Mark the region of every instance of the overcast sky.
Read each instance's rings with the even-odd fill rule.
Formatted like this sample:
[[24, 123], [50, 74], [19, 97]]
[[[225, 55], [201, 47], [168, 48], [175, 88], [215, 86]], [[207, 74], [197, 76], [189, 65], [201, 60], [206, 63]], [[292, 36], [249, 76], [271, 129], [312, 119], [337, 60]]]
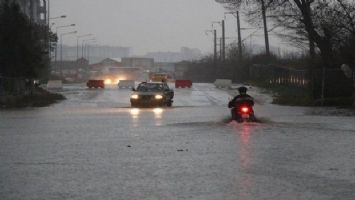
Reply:
[[[99, 44], [106, 45], [132, 47], [133, 54], [144, 54], [150, 51], [180, 51], [180, 47], [184, 46], [201, 49], [204, 53], [208, 52], [212, 52], [212, 34], [206, 35], [205, 30], [211, 29], [211, 21], [223, 20], [225, 9], [213, 0], [50, 0], [51, 12], [51, 18], [65, 14], [67, 19], [52, 19], [57, 25], [63, 25], [75, 23], [76, 27], [69, 29], [61, 29], [60, 33], [73, 30], [77, 30], [79, 35], [90, 33], [95, 35]], [[231, 16], [227, 16], [226, 21], [226, 36], [236, 36], [236, 20]], [[65, 44], [76, 45], [76, 40], [75, 36], [65, 36], [63, 40]], [[215, 26], [221, 34], [220, 27], [216, 24]]]

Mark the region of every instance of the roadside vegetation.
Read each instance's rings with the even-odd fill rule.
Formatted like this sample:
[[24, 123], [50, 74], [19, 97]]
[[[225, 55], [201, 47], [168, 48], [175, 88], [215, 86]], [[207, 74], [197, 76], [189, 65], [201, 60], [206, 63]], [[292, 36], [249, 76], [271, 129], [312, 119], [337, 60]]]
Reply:
[[0, 34], [0, 107], [16, 107], [39, 106], [45, 106], [65, 98], [58, 94], [53, 94], [38, 87], [38, 81], [47, 79], [49, 72], [49, 52], [53, 50], [52, 44], [55, 44], [57, 40], [56, 35], [49, 31], [48, 25], [37, 24], [31, 21], [21, 10], [16, 1], [5, 0], [0, 2], [0, 25], [1, 29]]
[[[230, 44], [227, 48], [226, 60], [222, 60], [221, 56], [217, 55], [217, 60], [213, 60], [214, 54], [198, 61], [185, 63], [189, 70], [186, 74], [196, 81], [213, 81], [217, 78], [224, 78], [231, 79], [235, 82], [248, 82], [270, 90], [276, 95], [273, 103], [293, 105], [330, 105], [334, 106], [352, 105], [354, 101], [353, 96], [354, 92], [355, 46], [355, 2], [346, 0], [252, 0], [215, 0], [223, 5], [232, 13], [242, 11], [247, 17], [247, 22], [256, 28], [264, 30], [265, 42], [265, 52], [256, 55], [243, 44], [239, 47], [238, 43]], [[268, 38], [269, 31], [271, 32], [293, 47], [299, 48], [299, 53], [284, 54], [275, 56], [271, 50]]]
[[64, 95], [49, 92], [39, 87], [34, 89], [32, 94], [28, 95], [22, 95], [18, 96], [12, 95], [7, 95], [1, 98], [0, 99], [0, 108], [7, 109], [17, 108], [34, 107], [45, 107], [58, 102], [65, 99]]

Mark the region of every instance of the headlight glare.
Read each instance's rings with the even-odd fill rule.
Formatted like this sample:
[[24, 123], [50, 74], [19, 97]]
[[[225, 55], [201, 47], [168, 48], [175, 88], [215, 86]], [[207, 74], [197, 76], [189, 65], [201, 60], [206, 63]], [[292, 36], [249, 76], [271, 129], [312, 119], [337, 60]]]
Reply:
[[161, 95], [155, 95], [155, 99], [159, 100], [164, 98], [163, 97], [162, 95]]
[[138, 99], [140, 97], [136, 94], [132, 95], [131, 94], [131, 99]]

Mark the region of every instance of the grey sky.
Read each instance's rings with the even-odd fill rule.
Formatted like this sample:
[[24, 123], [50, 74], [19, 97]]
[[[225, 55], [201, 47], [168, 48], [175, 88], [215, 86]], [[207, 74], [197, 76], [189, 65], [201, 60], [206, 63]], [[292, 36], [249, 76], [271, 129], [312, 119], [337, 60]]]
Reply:
[[[70, 23], [76, 23], [77, 27], [70, 29], [62, 29], [61, 32], [76, 30], [81, 34], [92, 33], [97, 37], [99, 44], [108, 45], [127, 46], [132, 47], [134, 54], [143, 54], [148, 51], [179, 51], [181, 46], [198, 48], [205, 52], [212, 52], [212, 35], [206, 35], [204, 30], [211, 29], [211, 22], [223, 19], [225, 10], [221, 5], [212, 0], [50, 0], [52, 18], [64, 14], [69, 16], [65, 19], [51, 20], [58, 25], [64, 25]], [[232, 16], [226, 17], [226, 36], [236, 36], [236, 31], [235, 20]], [[65, 36], [64, 43], [73, 45], [76, 44], [75, 36]], [[220, 28], [217, 24], [216, 27], [220, 33]]]

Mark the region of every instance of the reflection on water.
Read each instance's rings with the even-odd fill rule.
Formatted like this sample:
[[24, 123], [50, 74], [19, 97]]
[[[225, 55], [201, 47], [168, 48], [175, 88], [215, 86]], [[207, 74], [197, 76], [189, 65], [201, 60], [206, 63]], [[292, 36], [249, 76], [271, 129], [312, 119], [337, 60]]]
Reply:
[[162, 124], [162, 119], [163, 109], [161, 108], [157, 108], [153, 109], [155, 120], [155, 125], [157, 126], [161, 126]]
[[143, 113], [153, 113], [154, 115], [154, 122], [155, 126], [161, 126], [162, 124], [162, 118], [164, 110], [161, 108], [148, 109], [144, 109], [132, 108], [131, 110], [130, 108], [130, 113], [132, 120], [133, 127], [138, 127], [139, 118], [141, 117]]
[[250, 127], [246, 125], [242, 127], [242, 130], [240, 134], [240, 142], [241, 140], [240, 149], [240, 156], [242, 169], [246, 170], [249, 169], [250, 165], [251, 157], [250, 136], [251, 133], [250, 128]]
[[248, 172], [250, 168], [251, 161], [252, 155], [252, 151], [250, 143], [250, 135], [251, 133], [250, 126], [247, 125], [243, 125], [240, 135], [240, 150], [241, 172], [241, 186], [240, 199], [246, 199], [251, 200], [252, 198], [253, 181], [249, 173]]
[[130, 110], [130, 113], [133, 119], [138, 118], [138, 116], [140, 112], [141, 111], [137, 108], [134, 108]]
[[130, 115], [131, 113], [133, 127], [138, 127], [139, 119], [140, 110], [137, 108], [132, 108], [130, 111]]
[[238, 199], [251, 200], [253, 199], [253, 196], [252, 196], [254, 187], [252, 178], [248, 171], [250, 170], [252, 157], [253, 156], [252, 151], [252, 146], [250, 142], [251, 140], [251, 129], [252, 127], [247, 124], [241, 124], [236, 128], [236, 132], [239, 136], [239, 149], [240, 171], [239, 185], [240, 186], [239, 190], [240, 190]]

